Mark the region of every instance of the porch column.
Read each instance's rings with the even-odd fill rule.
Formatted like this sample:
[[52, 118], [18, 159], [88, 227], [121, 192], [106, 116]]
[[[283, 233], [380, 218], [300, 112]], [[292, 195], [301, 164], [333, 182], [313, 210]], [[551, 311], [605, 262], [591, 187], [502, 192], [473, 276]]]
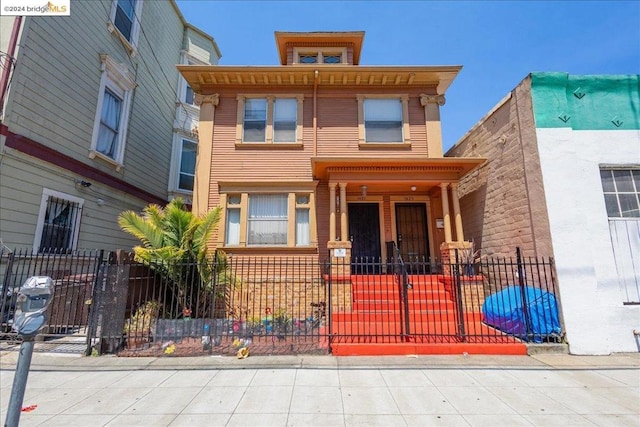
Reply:
[[448, 190], [448, 183], [441, 183], [441, 193], [443, 214], [444, 228], [445, 239], [445, 243], [449, 243], [452, 242], [452, 235], [450, 217], [449, 209]]
[[347, 183], [339, 183], [340, 191], [340, 198], [341, 232], [341, 241], [345, 242], [349, 240], [348, 234], [347, 213], [347, 204], [346, 191]]
[[420, 104], [424, 107], [425, 117], [425, 124], [428, 142], [428, 153], [429, 157], [443, 157], [442, 142], [442, 135], [440, 119], [440, 107], [445, 104], [445, 97], [441, 94], [436, 95], [432, 94], [420, 94]]
[[330, 202], [329, 233], [330, 231], [329, 240], [330, 242], [334, 242], [336, 239], [336, 217], [335, 219], [336, 211], [336, 182], [329, 182], [330, 198]]
[[464, 235], [461, 214], [457, 188], [459, 183], [451, 183], [451, 189], [452, 197], [455, 222], [456, 237], [458, 242], [464, 242]]

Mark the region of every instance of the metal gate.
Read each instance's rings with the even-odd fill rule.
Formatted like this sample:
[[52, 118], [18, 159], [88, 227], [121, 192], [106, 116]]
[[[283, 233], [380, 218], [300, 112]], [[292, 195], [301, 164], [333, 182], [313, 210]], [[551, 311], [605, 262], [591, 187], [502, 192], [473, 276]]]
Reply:
[[89, 317], [94, 287], [103, 255], [102, 251], [71, 252], [34, 254], [27, 250], [15, 252], [0, 252], [0, 344], [3, 349], [17, 348], [20, 341], [18, 334], [12, 330], [14, 312], [19, 289], [28, 277], [35, 276], [50, 276], [55, 282], [55, 292], [49, 311], [48, 321], [37, 338], [36, 351], [72, 352], [84, 352], [87, 348]]

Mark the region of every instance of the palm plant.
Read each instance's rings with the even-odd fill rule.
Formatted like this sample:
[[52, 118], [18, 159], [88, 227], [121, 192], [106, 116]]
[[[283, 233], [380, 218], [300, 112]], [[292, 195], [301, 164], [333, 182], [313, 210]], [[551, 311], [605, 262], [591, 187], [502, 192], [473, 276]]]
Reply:
[[122, 230], [138, 238], [142, 244], [133, 248], [136, 260], [147, 264], [166, 275], [177, 288], [177, 296], [184, 312], [191, 310], [191, 302], [197, 303], [196, 315], [202, 315], [207, 308], [210, 299], [213, 283], [229, 283], [225, 256], [219, 252], [215, 257], [210, 253], [207, 243], [218, 224], [222, 210], [218, 207], [201, 216], [197, 216], [187, 210], [182, 199], [176, 198], [163, 208], [155, 204], [148, 205], [143, 211], [142, 215], [132, 211], [122, 212], [118, 218], [118, 223]]

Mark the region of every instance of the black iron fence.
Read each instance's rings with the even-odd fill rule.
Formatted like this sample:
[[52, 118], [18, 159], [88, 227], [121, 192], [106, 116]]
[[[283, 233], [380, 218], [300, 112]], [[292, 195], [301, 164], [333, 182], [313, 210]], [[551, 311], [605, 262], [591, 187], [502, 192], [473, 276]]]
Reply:
[[553, 260], [521, 257], [519, 250], [515, 258], [488, 258], [473, 264], [454, 262], [444, 264], [415, 259], [405, 262], [396, 250], [387, 260], [334, 258], [323, 263], [312, 257], [267, 257], [227, 256], [220, 252], [211, 263], [202, 264], [138, 263], [129, 254], [93, 252], [65, 254], [0, 253], [2, 337], [7, 342], [18, 338], [10, 329], [17, 288], [31, 275], [49, 275], [56, 281], [56, 291], [49, 323], [44, 331], [44, 342], [59, 343], [73, 341], [86, 352], [115, 353], [122, 355], [175, 355], [234, 354], [248, 350], [253, 354], [325, 353], [339, 343], [462, 343], [557, 342], [563, 339]]
[[100, 266], [103, 262], [103, 251], [49, 251], [45, 253], [34, 254], [29, 250], [12, 251], [0, 250], [0, 338], [5, 343], [13, 343], [19, 341], [17, 333], [11, 329], [19, 289], [28, 277], [35, 276], [50, 276], [54, 281], [56, 290], [48, 310], [49, 314], [48, 322], [39, 336], [40, 342], [39, 349], [53, 349], [57, 351], [83, 351], [87, 346], [87, 335], [89, 323], [89, 315], [94, 285]]

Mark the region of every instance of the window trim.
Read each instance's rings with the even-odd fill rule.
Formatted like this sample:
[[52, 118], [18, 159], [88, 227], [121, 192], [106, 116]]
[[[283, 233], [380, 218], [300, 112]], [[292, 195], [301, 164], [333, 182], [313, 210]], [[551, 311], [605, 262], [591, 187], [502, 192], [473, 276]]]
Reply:
[[76, 250], [79, 237], [79, 233], [83, 207], [84, 203], [84, 199], [44, 187], [42, 193], [36, 226], [32, 251], [36, 254], [40, 253], [40, 245], [42, 241], [42, 235], [44, 228], [44, 221], [45, 219], [47, 206], [50, 198], [55, 198], [64, 200], [78, 205], [78, 214], [74, 219], [73, 230], [73, 234], [71, 237], [69, 250]]
[[[407, 148], [411, 147], [411, 143], [408, 105], [409, 97], [407, 94], [390, 94], [386, 95], [374, 94], [358, 94], [356, 98], [358, 105], [358, 126], [359, 148]], [[397, 99], [401, 101], [402, 107], [402, 130], [403, 140], [391, 142], [366, 142], [365, 118], [364, 103], [365, 99]]]
[[[318, 244], [316, 221], [316, 202], [315, 189], [317, 185], [317, 181], [301, 183], [258, 183], [250, 184], [220, 183], [220, 206], [224, 207], [220, 221], [216, 246], [227, 249], [245, 249], [249, 250], [272, 249], [301, 250], [316, 249]], [[248, 243], [248, 218], [249, 198], [250, 194], [287, 194], [288, 205], [287, 216], [287, 245], [252, 245]], [[302, 207], [309, 208], [309, 245], [296, 245], [296, 209]], [[230, 245], [226, 243], [227, 229], [227, 212], [229, 208], [240, 209], [240, 231], [239, 244]], [[309, 203], [303, 206], [296, 203], [296, 196], [309, 195]], [[230, 195], [240, 195], [240, 204], [229, 205], [228, 200]]]
[[[259, 148], [294, 148], [303, 146], [303, 113], [304, 95], [300, 94], [280, 94], [277, 96], [260, 94], [256, 95], [252, 94], [245, 94], [236, 96], [237, 104], [236, 139], [235, 143], [236, 148], [244, 148], [248, 147]], [[276, 99], [296, 99], [297, 105], [295, 141], [289, 142], [274, 142], [274, 107]], [[267, 99], [267, 105], [265, 137], [265, 142], [244, 142], [244, 111], [246, 99]]]
[[109, 32], [117, 36], [133, 58], [137, 53], [137, 47], [140, 30], [140, 20], [142, 10], [143, 0], [135, 0], [134, 11], [134, 19], [132, 24], [130, 40], [125, 37], [116, 26], [115, 22], [118, 0], [112, 0], [112, 3], [110, 15], [110, 19], [107, 25]]
[[[89, 153], [89, 159], [99, 158], [115, 166], [116, 170], [120, 171], [124, 165], [124, 154], [127, 137], [129, 120], [133, 91], [136, 84], [125, 65], [116, 63], [109, 55], [101, 54], [102, 72], [95, 116], [91, 145]], [[120, 118], [120, 127], [118, 133], [118, 141], [117, 154], [112, 158], [97, 151], [97, 146], [103, 107], [104, 95], [107, 88], [119, 96], [122, 95], [122, 102]]]

